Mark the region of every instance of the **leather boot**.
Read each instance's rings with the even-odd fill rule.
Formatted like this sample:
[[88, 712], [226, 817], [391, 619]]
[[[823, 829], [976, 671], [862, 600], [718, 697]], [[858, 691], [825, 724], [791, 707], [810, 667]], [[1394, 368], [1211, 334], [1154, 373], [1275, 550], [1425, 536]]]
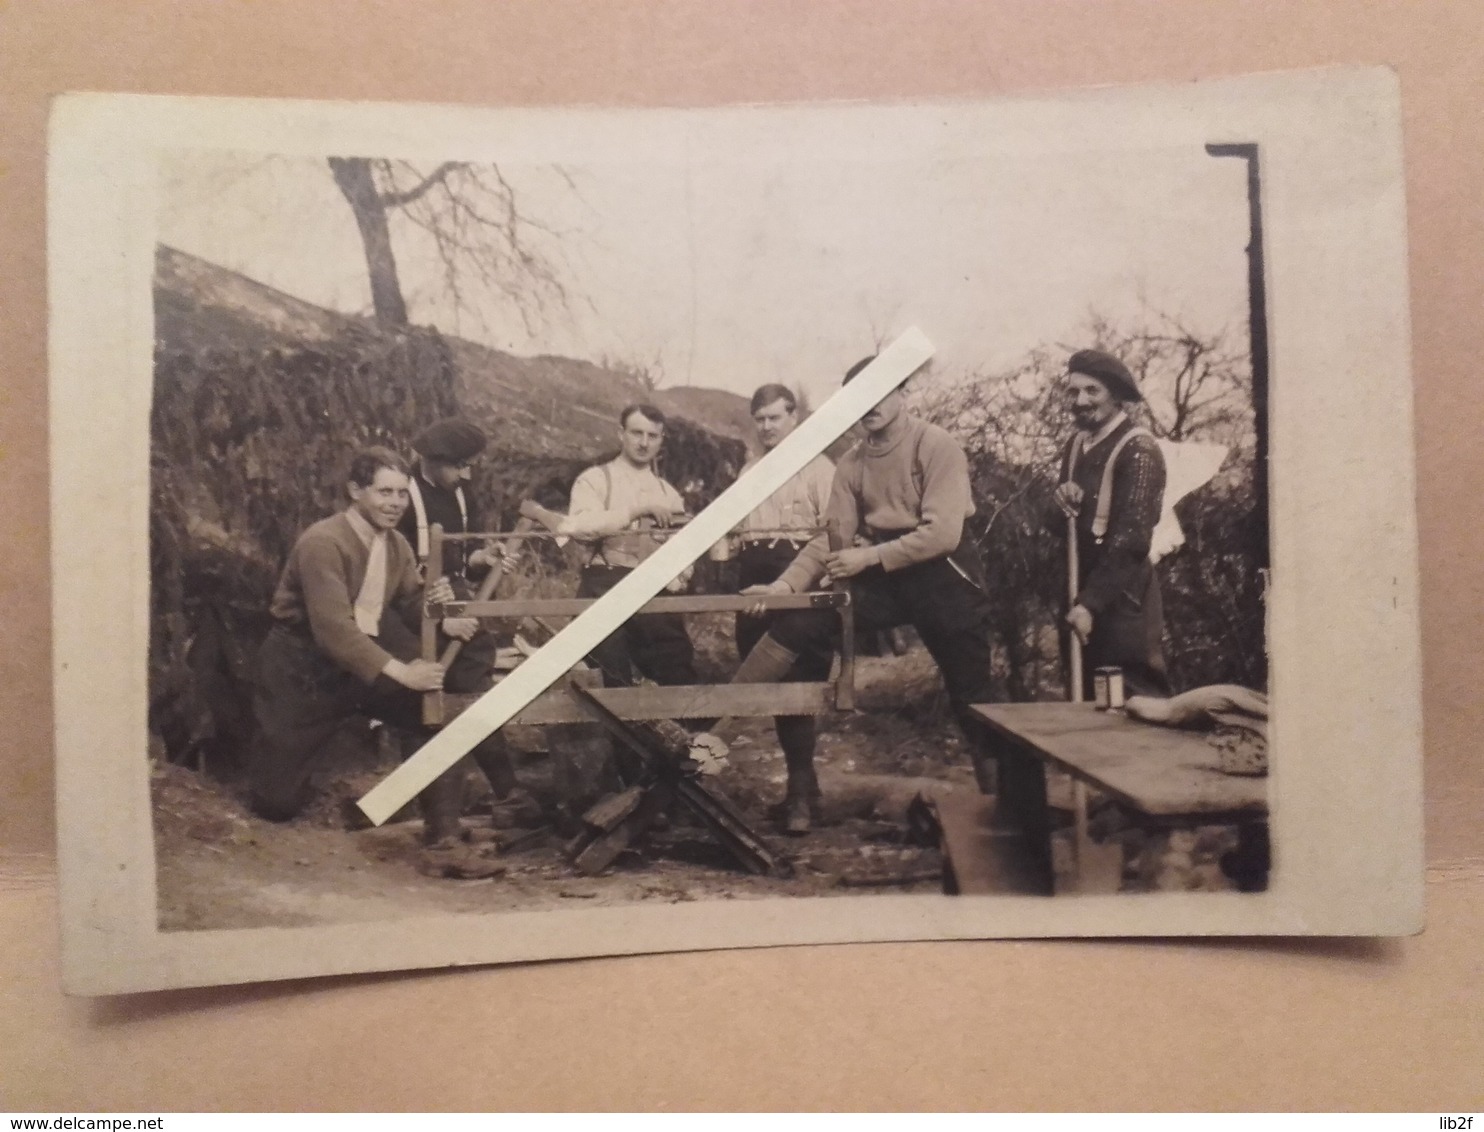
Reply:
[[518, 784], [513, 766], [503, 737], [497, 731], [472, 750], [473, 759], [489, 783], [493, 797], [497, 802], [506, 800], [517, 788]]
[[[779, 717], [776, 723], [788, 770], [788, 784], [780, 816], [785, 833], [793, 835], [808, 834], [818, 804], [819, 790], [813, 766], [814, 730], [812, 717]], [[782, 681], [794, 667], [799, 655], [781, 644], [768, 632], [753, 647], [733, 677], [731, 683], [773, 683]]]
[[[780, 717], [777, 722], [780, 739], [784, 752], [788, 777], [782, 815], [783, 832], [793, 836], [801, 836], [810, 832], [813, 822], [819, 819], [821, 794], [814, 764], [814, 733], [812, 717]], [[786, 725], [785, 721], [805, 720], [810, 725], [806, 728]]]
[[471, 751], [472, 758], [488, 782], [492, 797], [489, 827], [466, 831], [465, 838], [495, 840], [495, 831], [533, 827], [541, 824], [544, 818], [541, 806], [533, 796], [519, 785], [506, 743], [497, 731]]
[[484, 879], [506, 872], [506, 866], [463, 841], [461, 818], [467, 762], [462, 760], [441, 775], [418, 796], [424, 819], [424, 847], [421, 854], [421, 868], [430, 875], [459, 879]]
[[424, 821], [424, 842], [429, 845], [450, 841], [459, 841], [462, 830], [461, 820], [466, 771], [462, 760], [442, 774], [419, 794], [418, 798]]

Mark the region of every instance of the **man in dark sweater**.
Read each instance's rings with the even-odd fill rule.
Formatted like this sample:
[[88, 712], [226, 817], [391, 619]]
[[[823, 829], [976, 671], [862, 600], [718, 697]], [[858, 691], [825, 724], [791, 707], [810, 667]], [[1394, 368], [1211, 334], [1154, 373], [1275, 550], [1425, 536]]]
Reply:
[[1070, 518], [1077, 531], [1077, 588], [1065, 621], [1084, 647], [1082, 699], [1092, 700], [1093, 670], [1104, 665], [1122, 668], [1127, 693], [1167, 697], [1170, 693], [1162, 644], [1163, 620], [1161, 596], [1155, 569], [1149, 558], [1152, 536], [1161, 514], [1166, 475], [1163, 456], [1152, 434], [1131, 422], [1125, 407], [1143, 399], [1132, 374], [1118, 358], [1099, 350], [1082, 350], [1069, 359], [1066, 392], [1068, 407], [1078, 430], [1063, 451], [1060, 480], [1055, 496], [1060, 513], [1055, 527], [1066, 536]]
[[[476, 425], [460, 418], [447, 418], [425, 428], [411, 443], [418, 456], [409, 484], [410, 504], [396, 527], [414, 549], [419, 567], [431, 578], [440, 572], [427, 570], [431, 526], [440, 524], [446, 533], [459, 534], [480, 530], [480, 516], [467, 492], [472, 463], [488, 444], [485, 434]], [[444, 690], [459, 694], [480, 694], [492, 688], [497, 641], [475, 618], [445, 618], [440, 627], [437, 652], [441, 657], [450, 639], [465, 642], [445, 674]], [[457, 601], [474, 598], [478, 579], [497, 563], [508, 569], [497, 549], [452, 540], [444, 545], [442, 575], [448, 579]], [[518, 786], [504, 738], [498, 730], [474, 748], [470, 754], [487, 779], [497, 802], [509, 798]]]
[[[409, 502], [407, 465], [389, 449], [372, 447], [355, 454], [348, 475], [349, 508], [308, 528], [293, 546], [270, 607], [274, 624], [260, 649], [254, 703], [257, 728], [250, 769], [252, 807], [261, 817], [286, 822], [302, 811], [310, 796], [310, 778], [315, 762], [337, 730], [355, 714], [375, 718], [425, 742], [430, 733], [421, 723], [421, 693], [443, 687], [443, 666], [420, 658], [419, 628], [424, 591], [411, 548], [395, 528]], [[467, 877], [496, 875], [504, 868], [460, 842], [460, 813], [465, 765], [461, 760], [419, 795], [425, 818], [426, 866], [437, 874]], [[434, 603], [454, 600], [451, 586], [442, 578], [427, 588], [426, 599]]]
[[[858, 634], [913, 624], [941, 671], [953, 710], [970, 743], [981, 788], [993, 789], [993, 777], [982, 749], [980, 724], [967, 712], [968, 705], [990, 701], [991, 650], [982, 569], [975, 545], [965, 537], [965, 522], [974, 512], [966, 454], [948, 431], [906, 413], [903, 392], [894, 390], [861, 419], [867, 436], [837, 465], [826, 514], [839, 528], [845, 547], [832, 552], [824, 535], [811, 541], [773, 583], [745, 588], [743, 593], [763, 595], [808, 591], [824, 579], [833, 584], [851, 583], [855, 624]], [[837, 645], [838, 621], [832, 614], [818, 611], [778, 612], [768, 631], [747, 655], [733, 682], [770, 682], [786, 678], [800, 658], [828, 657]], [[798, 767], [790, 763], [784, 815], [787, 833], [806, 833], [817, 814], [819, 791], [811, 754]], [[857, 363], [844, 378], [848, 383], [872, 358]]]

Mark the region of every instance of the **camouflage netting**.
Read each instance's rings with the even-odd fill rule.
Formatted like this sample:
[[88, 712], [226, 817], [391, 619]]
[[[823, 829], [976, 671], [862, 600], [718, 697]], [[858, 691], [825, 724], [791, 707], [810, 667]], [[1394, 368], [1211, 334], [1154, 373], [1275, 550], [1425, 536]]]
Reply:
[[[520, 500], [531, 495], [563, 508], [573, 479], [588, 464], [611, 455], [595, 429], [590, 453], [517, 450], [519, 440], [478, 396], [466, 396], [482, 375], [462, 372], [448, 343], [432, 330], [390, 334], [352, 323], [325, 339], [302, 345], [275, 344], [271, 338], [213, 347], [165, 333], [157, 344], [152, 425], [150, 723], [172, 761], [190, 762], [228, 776], [238, 770], [251, 729], [251, 668], [267, 626], [267, 606], [287, 553], [301, 530], [345, 504], [345, 469], [352, 450], [380, 442], [410, 456], [410, 439], [432, 420], [464, 411], [494, 438], [472, 486], [488, 525], [510, 530]], [[744, 457], [743, 446], [678, 419], [667, 438], [665, 475], [684, 489], [691, 507], [701, 507], [732, 481]], [[560, 588], [556, 573], [569, 564], [549, 548], [530, 562]]]

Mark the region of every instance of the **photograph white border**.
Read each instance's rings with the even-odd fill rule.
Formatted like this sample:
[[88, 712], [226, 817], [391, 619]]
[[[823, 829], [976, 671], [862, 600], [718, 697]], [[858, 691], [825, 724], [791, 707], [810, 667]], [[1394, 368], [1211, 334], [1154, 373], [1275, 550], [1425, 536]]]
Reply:
[[[162, 932], [157, 927], [147, 737], [149, 423], [153, 370], [154, 180], [162, 152], [193, 148], [540, 161], [579, 155], [656, 161], [696, 115], [750, 116], [759, 149], [802, 144], [820, 115], [872, 113], [875, 144], [910, 153], [923, 103], [672, 109], [510, 109], [92, 94], [64, 96], [54, 104], [49, 147], [50, 440], [58, 827], [64, 985], [70, 993], [95, 994], [360, 972], [615, 954], [840, 942], [1008, 937], [1235, 935], [1401, 935], [1421, 930], [1423, 881], [1420, 657], [1405, 213], [1399, 85], [1390, 70], [1351, 68], [934, 105], [951, 124], [998, 123], [995, 145], [1158, 146], [1254, 141], [1261, 145], [1270, 342], [1272, 585], [1269, 594], [1273, 768], [1269, 782], [1275, 863], [1268, 892], [1045, 897], [882, 896], [734, 901], [423, 918], [321, 927]], [[912, 314], [931, 340], [931, 318]]]

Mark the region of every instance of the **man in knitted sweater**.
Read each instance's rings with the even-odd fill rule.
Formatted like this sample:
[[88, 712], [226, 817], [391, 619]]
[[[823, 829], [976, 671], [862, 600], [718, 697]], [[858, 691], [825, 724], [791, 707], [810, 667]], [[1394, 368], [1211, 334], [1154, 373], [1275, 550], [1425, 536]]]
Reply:
[[[356, 453], [348, 475], [349, 508], [310, 526], [293, 546], [269, 609], [274, 623], [259, 652], [254, 709], [258, 728], [249, 769], [252, 807], [261, 816], [274, 821], [291, 821], [310, 800], [310, 776], [317, 758], [343, 723], [355, 715], [369, 716], [425, 741], [431, 732], [421, 722], [421, 693], [441, 688], [445, 672], [440, 664], [420, 658], [419, 626], [424, 595], [412, 548], [395, 529], [408, 505], [408, 468], [398, 454], [375, 446]], [[460, 843], [460, 812], [465, 765], [461, 760], [419, 795], [425, 819], [426, 866], [438, 874], [467, 877], [496, 875], [503, 868]], [[436, 603], [454, 600], [446, 578], [427, 587], [426, 600]]]
[[1162, 642], [1164, 628], [1160, 587], [1149, 556], [1153, 532], [1161, 514], [1166, 476], [1164, 458], [1153, 436], [1130, 421], [1125, 407], [1143, 399], [1131, 372], [1116, 357], [1099, 350], [1082, 350], [1069, 359], [1066, 392], [1068, 408], [1078, 429], [1063, 451], [1060, 480], [1055, 496], [1059, 511], [1055, 528], [1066, 536], [1070, 517], [1077, 531], [1077, 589], [1065, 622], [1084, 646], [1082, 699], [1092, 700], [1093, 672], [1099, 666], [1120, 666], [1128, 694], [1167, 697], [1170, 693]]
[[[830, 585], [850, 582], [857, 633], [877, 631], [905, 624], [914, 626], [942, 673], [952, 708], [971, 743], [981, 788], [992, 789], [993, 778], [980, 748], [981, 725], [968, 713], [968, 705], [990, 701], [991, 648], [982, 567], [973, 543], [965, 537], [965, 522], [974, 512], [966, 454], [946, 430], [906, 413], [903, 392], [895, 389], [861, 419], [867, 436], [838, 463], [826, 515], [838, 525], [845, 548], [832, 552], [824, 535], [811, 541], [773, 583], [744, 588], [746, 595], [806, 592], [825, 579]], [[837, 620], [831, 613], [809, 610], [781, 612], [744, 661], [733, 682], [769, 682], [784, 679], [800, 658], [827, 657], [836, 646]], [[806, 833], [817, 812], [819, 789], [811, 758], [796, 767], [790, 764], [784, 819], [787, 832]], [[847, 383], [873, 359], [858, 362], [844, 377]]]

